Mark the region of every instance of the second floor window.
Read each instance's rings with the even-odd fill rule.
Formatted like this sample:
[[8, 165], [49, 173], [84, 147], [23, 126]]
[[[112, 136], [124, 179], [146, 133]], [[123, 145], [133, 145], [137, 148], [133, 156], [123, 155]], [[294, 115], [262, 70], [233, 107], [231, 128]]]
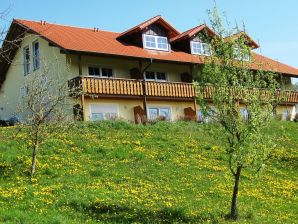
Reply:
[[166, 73], [162, 72], [158, 72], [146, 71], [145, 74], [145, 79], [151, 81], [167, 81]]
[[191, 50], [192, 54], [203, 55], [210, 56], [211, 54], [211, 48], [209, 44], [195, 41], [192, 41], [191, 44]]
[[234, 57], [236, 60], [245, 61], [250, 61], [250, 57], [249, 53], [247, 53], [243, 51], [242, 51], [238, 48], [234, 48]]
[[39, 42], [35, 41], [37, 42], [34, 42], [32, 46], [33, 46], [33, 69], [35, 70], [40, 68], [40, 53]]
[[93, 66], [89, 66], [88, 69], [88, 74], [91, 76], [107, 77], [106, 78], [112, 77], [114, 76], [113, 69], [109, 68], [102, 68]]
[[24, 74], [25, 76], [29, 74], [30, 72], [30, 51], [29, 46], [28, 46], [24, 48], [23, 51], [23, 57], [24, 61], [23, 62], [24, 70]]
[[158, 36], [148, 35], [144, 35], [144, 47], [148, 49], [152, 49], [165, 51], [169, 51], [169, 46], [167, 37]]

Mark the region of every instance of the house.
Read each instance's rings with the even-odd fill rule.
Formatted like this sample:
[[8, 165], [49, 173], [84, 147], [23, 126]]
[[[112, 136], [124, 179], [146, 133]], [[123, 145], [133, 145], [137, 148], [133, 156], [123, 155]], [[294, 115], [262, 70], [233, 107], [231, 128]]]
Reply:
[[[14, 19], [6, 36], [6, 40], [17, 40], [18, 36], [23, 38], [9, 50], [8, 58], [12, 60], [12, 65], [4, 60], [0, 61], [0, 121], [16, 116], [16, 107], [24, 91], [24, 83], [26, 78], [40, 69], [45, 63], [50, 64], [57, 60], [60, 66], [53, 66], [53, 76], [60, 68], [60, 73], [69, 67], [65, 75], [71, 86], [81, 90], [80, 96], [72, 98], [74, 107], [82, 108], [82, 116], [84, 120], [99, 120], [117, 117], [138, 122], [146, 116], [150, 119], [154, 119], [160, 116], [170, 120], [175, 120], [186, 117], [193, 118], [200, 115], [199, 108], [196, 103], [194, 88], [192, 82], [200, 72], [204, 63], [204, 58], [211, 54], [209, 45], [196, 36], [203, 31], [205, 35], [216, 35], [209, 27], [203, 24], [185, 32], [181, 33], [160, 16], [156, 16], [128, 30], [121, 33], [100, 30], [96, 28], [82, 28], [48, 23], [44, 21], [40, 22]], [[287, 116], [295, 113], [295, 104], [298, 104], [298, 92], [290, 91], [291, 77], [298, 77], [298, 69], [276, 61], [254, 52], [254, 61], [252, 69], [257, 70], [260, 63], [264, 65], [263, 69], [278, 72], [282, 89], [287, 91], [287, 99], [278, 106], [277, 113]], [[259, 48], [258, 44], [247, 36], [252, 47]]]

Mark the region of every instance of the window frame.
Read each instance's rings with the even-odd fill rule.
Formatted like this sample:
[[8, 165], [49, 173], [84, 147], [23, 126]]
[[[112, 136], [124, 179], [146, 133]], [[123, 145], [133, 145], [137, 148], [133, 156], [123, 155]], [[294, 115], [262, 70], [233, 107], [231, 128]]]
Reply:
[[24, 86], [26, 85], [20, 87], [20, 94], [21, 98], [26, 98], [24, 97], [28, 96], [29, 92], [29, 90], [28, 86]]
[[[170, 106], [162, 106], [150, 105], [152, 106], [148, 106], [147, 109], [148, 119], [151, 120], [155, 120], [161, 117], [160, 112], [160, 110], [165, 109], [169, 110], [169, 115], [168, 119], [166, 116], [166, 120], [171, 121], [172, 119], [172, 111]], [[151, 118], [150, 115], [150, 110], [152, 109], [156, 109], [157, 111], [157, 117], [155, 118]]]
[[[111, 112], [107, 113], [92, 113], [92, 106], [102, 106], [111, 107], [115, 107], [116, 111], [115, 116], [116, 114], [115, 118], [118, 118], [119, 116], [119, 105], [117, 104], [101, 103], [90, 103], [89, 106], [89, 120], [92, 121], [102, 121], [111, 119], [112, 118], [107, 119], [105, 115], [106, 114], [111, 114], [109, 115], [113, 114]], [[95, 120], [91, 117], [93, 117], [92, 114], [103, 114], [103, 119], [97, 119], [99, 120], [95, 119]]]
[[251, 58], [249, 54], [246, 54], [244, 58], [241, 54], [240, 48], [239, 47], [235, 47], [233, 51], [233, 56], [235, 60], [237, 60], [242, 61], [240, 60], [247, 62], [249, 62]]
[[[211, 48], [210, 44], [204, 42], [196, 41], [190, 41], [191, 53], [192, 54], [196, 55], [211, 56], [212, 54]], [[199, 44], [201, 48], [201, 52], [203, 53], [196, 53], [194, 50], [194, 44]], [[205, 49], [204, 46], [208, 46], [209, 48], [210, 53], [209, 54], [205, 53]]]
[[[168, 52], [170, 51], [170, 44], [168, 38], [169, 37], [159, 36], [157, 35], [143, 34], [143, 46], [145, 49], [156, 50]], [[156, 45], [155, 49], [154, 47], [147, 46], [146, 43], [147, 42], [146, 39], [147, 35], [149, 37], [153, 37], [155, 40], [155, 47]], [[166, 42], [167, 47], [166, 49], [162, 48], [159, 48], [158, 45], [158, 38], [165, 39], [167, 43]]]
[[[34, 71], [39, 69], [41, 65], [40, 64], [40, 44], [38, 40], [36, 40], [32, 42], [32, 53], [33, 71]], [[38, 56], [35, 55], [36, 46], [34, 45], [38, 44]], [[36, 62], [38, 61], [38, 66]]]
[[[106, 78], [115, 78], [115, 71], [112, 67], [108, 66], [104, 66], [100, 65], [89, 64], [88, 66], [87, 64], [87, 76], [93, 77]], [[112, 75], [111, 77], [103, 76], [102, 75], [102, 69], [111, 69], [112, 71]], [[99, 70], [99, 76], [97, 75], [90, 75], [89, 73], [89, 69], [90, 67], [94, 68], [98, 68]]]
[[[28, 44], [27, 46], [23, 47], [23, 68], [24, 76], [26, 76], [30, 74], [31, 71], [30, 67], [31, 69], [31, 63], [30, 52], [30, 48]], [[27, 52], [26, 52], [28, 49], [28, 61], [26, 57], [27, 56]]]
[[250, 116], [249, 112], [247, 108], [240, 108], [240, 114], [243, 119], [247, 121], [248, 119], [249, 121], [249, 116]]
[[[168, 82], [168, 76], [167, 72], [155, 71], [145, 71], [144, 74], [143, 74], [146, 81], [150, 81], [161, 82]], [[154, 77], [156, 78], [153, 79], [147, 79], [146, 76], [146, 72], [150, 72], [154, 73]], [[165, 80], [157, 79], [157, 73], [164, 73], [165, 75]]]

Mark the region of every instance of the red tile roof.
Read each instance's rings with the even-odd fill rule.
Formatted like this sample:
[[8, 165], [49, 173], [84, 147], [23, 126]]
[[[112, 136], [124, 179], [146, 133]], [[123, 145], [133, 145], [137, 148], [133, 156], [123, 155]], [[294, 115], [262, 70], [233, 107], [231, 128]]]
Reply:
[[[191, 63], [196, 63], [201, 64], [204, 62], [204, 58], [183, 52], [173, 50], [168, 52], [149, 50], [136, 46], [126, 44], [120, 41], [118, 41], [119, 33], [104, 31], [93, 31], [95, 29], [74, 27], [47, 23], [43, 24], [39, 22], [23, 20], [14, 20], [14, 22], [30, 30], [30, 31], [39, 35], [62, 49], [69, 51], [84, 52], [118, 56], [124, 56], [129, 57], [151, 59], [174, 62]], [[258, 64], [264, 64], [263, 69], [268, 70], [272, 70], [281, 73], [298, 77], [298, 69], [257, 54], [255, 54], [255, 61], [252, 69], [258, 69]], [[154, 20], [160, 19], [160, 17], [156, 17], [149, 22], [148, 21], [139, 26], [143, 27]], [[188, 32], [193, 33], [193, 30]]]

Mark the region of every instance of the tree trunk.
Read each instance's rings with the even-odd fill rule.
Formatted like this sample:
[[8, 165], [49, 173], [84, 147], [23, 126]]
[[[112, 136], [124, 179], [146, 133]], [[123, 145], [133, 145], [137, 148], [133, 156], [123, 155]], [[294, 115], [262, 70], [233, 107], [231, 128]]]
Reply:
[[234, 188], [233, 193], [231, 207], [231, 219], [236, 220], [238, 215], [237, 204], [237, 199], [239, 188], [239, 184], [240, 180], [241, 172], [242, 167], [240, 166], [238, 166], [237, 169], [235, 176], [234, 175], [235, 179]]
[[36, 167], [36, 160], [38, 147], [38, 143], [35, 143], [33, 150], [32, 157], [31, 173], [31, 177], [33, 177], [35, 173]]

